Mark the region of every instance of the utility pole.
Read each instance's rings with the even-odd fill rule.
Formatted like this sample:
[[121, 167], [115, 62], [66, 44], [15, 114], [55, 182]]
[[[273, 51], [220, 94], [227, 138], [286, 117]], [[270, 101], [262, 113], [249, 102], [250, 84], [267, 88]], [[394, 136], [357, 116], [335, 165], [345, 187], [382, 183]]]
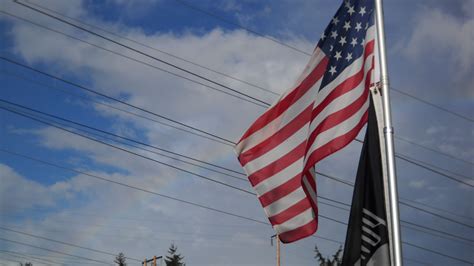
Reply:
[[280, 266], [280, 240], [278, 234], [274, 234], [276, 235], [271, 236], [271, 244], [273, 247], [273, 238], [277, 239], [276, 240], [276, 265], [279, 266]]
[[162, 259], [162, 256], [155, 256], [151, 259], [148, 259], [147, 261], [146, 257], [142, 263], [142, 265], [147, 266], [147, 263], [151, 262], [152, 263], [151, 266], [157, 266], [157, 261], [158, 259]]

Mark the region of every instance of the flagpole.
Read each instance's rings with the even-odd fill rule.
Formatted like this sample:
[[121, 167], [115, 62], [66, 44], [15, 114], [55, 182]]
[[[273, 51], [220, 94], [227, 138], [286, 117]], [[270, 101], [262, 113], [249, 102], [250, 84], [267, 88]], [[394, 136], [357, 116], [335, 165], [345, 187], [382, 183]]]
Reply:
[[391, 235], [392, 242], [390, 245], [394, 257], [393, 260], [396, 266], [400, 266], [403, 265], [402, 256], [402, 248], [401, 243], [398, 201], [398, 194], [396, 172], [394, 152], [393, 129], [391, 117], [391, 113], [389, 89], [389, 83], [386, 59], [385, 42], [382, 0], [375, 0], [376, 18], [376, 24], [378, 32], [377, 36], [378, 40], [381, 71], [381, 79], [383, 103], [384, 131], [386, 160], [388, 173], [389, 193], [390, 212]]

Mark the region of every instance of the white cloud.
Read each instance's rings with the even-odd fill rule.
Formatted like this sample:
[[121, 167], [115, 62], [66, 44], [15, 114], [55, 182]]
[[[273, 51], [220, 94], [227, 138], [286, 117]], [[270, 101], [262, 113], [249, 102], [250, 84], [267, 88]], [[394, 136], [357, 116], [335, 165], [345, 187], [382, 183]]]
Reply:
[[465, 1], [463, 7], [468, 15], [464, 18], [456, 17], [436, 8], [424, 8], [417, 14], [417, 18], [411, 36], [402, 50], [406, 57], [420, 65], [424, 62], [437, 62], [439, 68], [445, 70], [444, 74], [454, 77], [458, 82], [452, 89], [456, 91], [462, 91], [473, 98], [474, 81], [471, 75], [474, 70], [474, 31], [474, 14], [472, 11], [472, 1]]
[[25, 178], [16, 172], [10, 167], [4, 164], [0, 164], [0, 184], [1, 182], [0, 190], [2, 211], [7, 212], [11, 211], [17, 208], [20, 209], [35, 206], [42, 206], [51, 207], [55, 205], [55, 195], [58, 195], [57, 191], [64, 192], [68, 190], [57, 187], [53, 188], [52, 186], [48, 187], [37, 182], [32, 181]]

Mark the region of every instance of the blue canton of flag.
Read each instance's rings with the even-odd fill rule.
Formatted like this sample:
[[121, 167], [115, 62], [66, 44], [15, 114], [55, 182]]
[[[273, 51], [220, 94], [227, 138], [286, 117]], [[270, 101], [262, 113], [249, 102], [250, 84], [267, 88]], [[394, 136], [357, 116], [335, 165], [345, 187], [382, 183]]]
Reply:
[[317, 46], [323, 50], [325, 54], [329, 57], [328, 69], [323, 79], [322, 88], [336, 78], [347, 66], [351, 65], [354, 60], [362, 56], [364, 49], [366, 32], [368, 28], [374, 24], [374, 2], [369, 0], [358, 1], [352, 0], [346, 2], [340, 7], [330, 23], [325, 30]]

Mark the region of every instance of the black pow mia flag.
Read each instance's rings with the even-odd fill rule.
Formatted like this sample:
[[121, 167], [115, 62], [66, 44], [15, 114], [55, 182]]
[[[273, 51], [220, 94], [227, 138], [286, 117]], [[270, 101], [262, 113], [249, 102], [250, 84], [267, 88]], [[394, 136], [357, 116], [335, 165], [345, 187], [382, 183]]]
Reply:
[[390, 265], [389, 238], [387, 223], [384, 193], [384, 188], [382, 162], [380, 143], [377, 120], [372, 96], [369, 109], [367, 130], [359, 162], [350, 215], [343, 256], [342, 265]]

